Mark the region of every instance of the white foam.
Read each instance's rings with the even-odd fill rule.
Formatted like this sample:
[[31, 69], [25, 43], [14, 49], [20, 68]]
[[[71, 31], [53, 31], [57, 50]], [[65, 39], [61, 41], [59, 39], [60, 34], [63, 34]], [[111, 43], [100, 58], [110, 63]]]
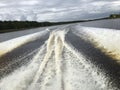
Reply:
[[108, 55], [112, 56], [117, 59], [120, 60], [120, 46], [119, 48], [120, 44], [120, 37], [119, 39], [120, 35], [120, 30], [108, 29], [101, 28], [103, 29], [98, 28], [86, 27], [82, 27], [82, 30], [79, 30], [79, 32], [82, 31], [84, 32], [81, 34], [85, 35], [84, 38], [86, 37], [86, 39], [90, 41], [94, 44], [96, 44], [94, 45], [98, 48], [101, 48], [103, 52], [107, 53]]
[[[88, 70], [90, 69], [88, 66], [85, 62], [86, 57], [85, 59], [79, 52], [79, 54], [77, 57], [74, 52], [75, 51], [76, 53], [75, 49], [74, 51], [70, 51], [73, 50], [69, 48], [68, 50], [68, 46], [67, 48], [65, 44], [64, 54], [65, 56], [63, 59], [65, 62], [66, 67], [63, 68], [65, 68], [64, 73], [64, 89], [67, 90], [102, 90], [101, 85], [100, 86], [97, 82], [96, 84], [96, 79], [93, 77], [96, 77], [92, 75], [91, 73], [92, 72]], [[81, 63], [81, 61], [83, 62], [85, 63]]]
[[62, 61], [61, 57], [63, 48], [63, 44], [61, 38], [60, 37], [56, 37], [55, 46], [55, 54], [56, 68], [56, 73], [57, 77], [56, 75], [57, 79], [57, 83], [58, 82], [57, 86], [58, 90], [62, 90], [62, 68], [61, 59]]
[[[107, 90], [108, 87], [109, 89], [107, 82], [108, 81], [103, 72], [98, 69], [98, 68], [94, 66], [95, 65], [91, 63], [90, 60], [86, 59], [88, 58], [84, 56], [79, 52], [71, 45], [67, 43], [65, 43], [65, 47], [73, 53], [79, 60], [79, 61], [82, 65], [83, 67], [84, 65], [84, 70], [88, 72], [85, 73], [89, 73], [92, 77], [94, 82], [95, 80], [95, 82], [92, 83], [95, 83], [96, 82], [96, 85], [100, 86], [98, 87], [101, 88], [100, 90], [104, 89], [102, 90]], [[94, 90], [92, 89], [91, 89], [92, 88], [93, 88], [92, 86], [91, 88], [89, 89], [88, 90]], [[99, 77], [97, 73], [99, 72]], [[87, 90], [87, 89], [84, 89], [82, 90]]]
[[[66, 33], [69, 31], [67, 30], [56, 30], [51, 33], [47, 42], [46, 41], [47, 45], [46, 44], [42, 47], [41, 47], [39, 51], [28, 65], [29, 66], [24, 66], [14, 72], [1, 80], [0, 83], [0, 90], [108, 90], [107, 83], [107, 79], [102, 72], [101, 70], [100, 73], [99, 70], [99, 69], [93, 65], [90, 61], [73, 47], [71, 43], [71, 45], [65, 41], [64, 41]], [[99, 72], [99, 74], [100, 75], [96, 74]], [[43, 79], [40, 81], [38, 80]]]
[[26, 87], [27, 89], [29, 85], [32, 81], [34, 77], [34, 76], [38, 69], [42, 59], [43, 59], [44, 55], [43, 54], [45, 50], [45, 45], [41, 47], [39, 51], [34, 57], [30, 64], [28, 66], [24, 66], [17, 70], [13, 72], [13, 73], [6, 77], [1, 80], [0, 81], [0, 90], [26, 90]]
[[52, 53], [53, 49], [52, 49], [54, 42], [54, 34], [52, 33], [49, 38], [47, 44], [47, 52], [42, 62], [41, 63], [40, 67], [39, 65], [39, 69], [36, 74], [36, 75], [33, 80], [32, 87], [33, 89], [34, 87], [34, 86], [37, 82], [39, 79], [39, 78], [43, 72], [44, 69], [46, 64], [47, 64], [48, 61]]
[[41, 37], [41, 36], [46, 34], [48, 31], [49, 30], [45, 30], [45, 31], [38, 32], [36, 33], [23, 36], [16, 38], [3, 42], [0, 43], [0, 56], [5, 54], [5, 53], [9, 52], [18, 47], [22, 45], [31, 41], [37, 40], [36, 39]]

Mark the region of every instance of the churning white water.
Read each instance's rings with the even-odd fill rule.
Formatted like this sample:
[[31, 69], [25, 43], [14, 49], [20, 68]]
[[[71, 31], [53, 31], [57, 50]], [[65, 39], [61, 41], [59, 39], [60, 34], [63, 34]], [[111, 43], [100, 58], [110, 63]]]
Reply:
[[[22, 67], [14, 71], [10, 74], [0, 80], [0, 90], [107, 90], [107, 86], [105, 84], [106, 81], [105, 80], [104, 75], [103, 77], [101, 73], [98, 77], [97, 72], [97, 71], [92, 65], [92, 64], [86, 62], [86, 60], [87, 58], [81, 54], [81, 53], [74, 49], [75, 48], [64, 40], [68, 30], [63, 29], [65, 30], [55, 30], [51, 32], [48, 40], [47, 40], [45, 44], [44, 44], [39, 48], [37, 53], [27, 65], [23, 65]], [[101, 82], [98, 81], [100, 80]]]
[[3, 42], [0, 43], [0, 56], [1, 56], [9, 52], [22, 45], [29, 42], [36, 40], [38, 38], [39, 38], [49, 32], [47, 31], [49, 30], [46, 30], [32, 34], [26, 35], [21, 37], [15, 38], [14, 39]]
[[83, 38], [88, 41], [89, 41], [94, 44], [96, 48], [99, 48], [105, 53], [111, 57], [117, 59], [119, 63], [120, 61], [120, 46], [119, 48], [120, 44], [120, 37], [119, 39], [120, 35], [120, 30], [110, 29], [102, 28], [86, 27], [82, 27], [78, 25], [77, 27], [76, 25], [76, 30], [74, 30], [74, 33], [79, 36], [81, 35], [85, 35], [84, 36]]

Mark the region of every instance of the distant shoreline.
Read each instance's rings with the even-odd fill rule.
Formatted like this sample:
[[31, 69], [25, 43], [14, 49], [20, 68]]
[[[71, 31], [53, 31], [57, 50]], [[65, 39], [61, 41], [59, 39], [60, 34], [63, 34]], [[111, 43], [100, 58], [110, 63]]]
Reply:
[[72, 21], [58, 22], [44, 22], [30, 21], [0, 21], [0, 33], [4, 33], [18, 31], [30, 29], [34, 28], [43, 27], [49, 26], [60, 25], [66, 24], [79, 23], [86, 22], [95, 21], [102, 20], [111, 19], [115, 19], [120, 18], [120, 15], [118, 14], [112, 14], [108, 17], [100, 18], [99, 19], [85, 20]]

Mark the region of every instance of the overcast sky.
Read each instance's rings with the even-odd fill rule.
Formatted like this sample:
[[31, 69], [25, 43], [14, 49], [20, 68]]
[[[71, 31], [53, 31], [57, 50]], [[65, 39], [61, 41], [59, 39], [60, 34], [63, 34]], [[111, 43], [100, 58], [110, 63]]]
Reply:
[[88, 19], [93, 18], [97, 18], [102, 17], [108, 15], [112, 13], [119, 13], [120, 9], [120, 0], [0, 0], [0, 20], [26, 20], [43, 21], [60, 21], [73, 20]]

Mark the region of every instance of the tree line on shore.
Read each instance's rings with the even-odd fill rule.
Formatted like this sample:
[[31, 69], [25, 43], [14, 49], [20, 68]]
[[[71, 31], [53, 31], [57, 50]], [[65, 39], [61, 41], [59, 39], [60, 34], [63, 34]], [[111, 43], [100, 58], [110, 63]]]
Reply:
[[42, 22], [42, 23], [34, 21], [0, 21], [0, 30], [4, 30], [13, 29], [19, 29], [30, 28], [44, 26], [48, 26], [52, 24], [48, 22]]
[[78, 21], [64, 22], [44, 22], [30, 21], [0, 21], [0, 33], [9, 32], [14, 31], [18, 31], [22, 29], [26, 29], [38, 27], [43, 27], [47, 26], [58, 25], [72, 23], [78, 22]]
[[30, 21], [0, 21], [0, 33], [8, 32], [15, 31], [20, 31], [18, 30], [33, 28], [38, 27], [42, 27], [56, 25], [68, 24], [73, 23], [85, 22], [92, 21], [100, 20], [107, 19], [111, 19], [120, 18], [120, 14], [111, 14], [110, 16], [102, 18], [89, 20], [83, 20], [73, 21], [59, 22], [44, 22]]

